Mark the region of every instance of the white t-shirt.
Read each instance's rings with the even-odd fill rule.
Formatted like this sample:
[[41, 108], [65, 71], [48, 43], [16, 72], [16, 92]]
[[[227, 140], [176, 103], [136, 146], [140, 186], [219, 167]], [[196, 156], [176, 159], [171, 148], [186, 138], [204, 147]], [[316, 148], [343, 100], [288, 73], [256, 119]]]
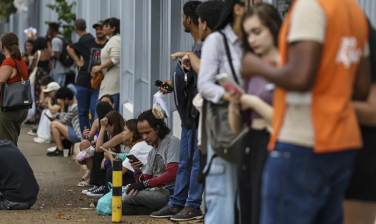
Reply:
[[[138, 143], [133, 146], [129, 153], [133, 155], [141, 161], [144, 165], [141, 169], [144, 169], [148, 161], [147, 160], [148, 155], [150, 151], [153, 147], [148, 145], [146, 145], [148, 144], [144, 141]], [[127, 157], [123, 162], [122, 166], [133, 172], [134, 170], [129, 162], [129, 160]]]

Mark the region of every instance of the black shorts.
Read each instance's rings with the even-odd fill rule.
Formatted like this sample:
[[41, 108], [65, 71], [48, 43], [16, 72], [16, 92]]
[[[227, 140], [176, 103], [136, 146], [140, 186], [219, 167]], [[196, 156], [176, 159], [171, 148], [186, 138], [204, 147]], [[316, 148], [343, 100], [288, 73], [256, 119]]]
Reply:
[[376, 128], [372, 127], [362, 127], [363, 147], [361, 150], [359, 150], [355, 160], [353, 174], [350, 180], [348, 188], [345, 195], [345, 199], [353, 199], [372, 202], [376, 202]]

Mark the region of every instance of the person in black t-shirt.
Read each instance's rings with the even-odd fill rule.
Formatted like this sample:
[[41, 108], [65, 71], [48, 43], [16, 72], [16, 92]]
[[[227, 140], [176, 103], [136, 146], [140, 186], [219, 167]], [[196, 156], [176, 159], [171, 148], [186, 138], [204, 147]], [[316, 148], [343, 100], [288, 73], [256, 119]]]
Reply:
[[[0, 162], [1, 166], [0, 173], [0, 210], [17, 210], [28, 209], [35, 203], [37, 199], [37, 195], [39, 191], [39, 186], [35, 178], [33, 171], [25, 157], [22, 153], [17, 147], [14, 143], [8, 140], [0, 140]], [[15, 168], [15, 163], [17, 165]]]
[[[67, 47], [68, 52], [79, 68], [79, 71], [76, 83], [78, 108], [80, 126], [82, 133], [86, 127], [90, 127], [90, 122], [92, 124], [95, 113], [96, 106], [98, 99], [99, 90], [91, 89], [91, 70], [100, 60], [100, 52], [107, 42], [107, 38], [103, 31], [103, 21], [100, 21], [92, 26], [96, 31], [96, 39], [90, 34], [86, 32], [86, 22], [82, 18], [75, 21], [75, 31], [80, 37], [77, 43], [75, 43]], [[92, 116], [92, 120], [89, 120], [89, 109]]]

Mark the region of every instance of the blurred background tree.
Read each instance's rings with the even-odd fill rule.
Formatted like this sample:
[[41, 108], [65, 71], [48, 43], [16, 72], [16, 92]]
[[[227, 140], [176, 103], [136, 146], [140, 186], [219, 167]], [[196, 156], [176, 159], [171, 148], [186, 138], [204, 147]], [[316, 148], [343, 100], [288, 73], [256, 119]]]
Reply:
[[[58, 15], [58, 21], [54, 21], [59, 24], [62, 29], [61, 33], [64, 37], [66, 39], [71, 41], [71, 37], [74, 30], [74, 22], [76, 19], [76, 14], [72, 12], [73, 7], [77, 4], [76, 3], [75, 1], [70, 4], [69, 4], [64, 0], [56, 0], [56, 4], [47, 4], [46, 7], [51, 9], [52, 10], [56, 11]], [[47, 21], [44, 23], [48, 24], [54, 22], [52, 21]]]
[[13, 0], [0, 0], [0, 20], [8, 20], [10, 15], [13, 13], [17, 12], [17, 10], [15, 6], [13, 4]]

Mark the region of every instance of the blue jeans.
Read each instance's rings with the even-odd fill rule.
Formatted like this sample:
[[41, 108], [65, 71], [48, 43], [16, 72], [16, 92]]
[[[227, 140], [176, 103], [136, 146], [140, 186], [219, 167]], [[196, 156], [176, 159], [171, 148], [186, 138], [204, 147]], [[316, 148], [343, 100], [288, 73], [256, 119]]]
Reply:
[[[174, 195], [171, 196], [168, 205], [171, 207], [178, 207], [176, 206], [185, 207], [183, 206], [199, 208], [201, 204], [202, 200], [202, 195], [203, 189], [202, 185], [198, 183], [199, 170], [200, 166], [199, 149], [197, 145], [197, 138], [198, 130], [188, 130], [182, 125], [182, 131], [180, 145], [178, 172], [177, 173], [174, 191]], [[189, 161], [191, 157], [191, 141], [192, 133], [194, 133], [195, 141], [192, 165], [193, 166], [189, 167]]]
[[65, 84], [66, 74], [64, 73], [60, 73], [58, 74], [51, 74], [51, 75], [55, 82], [57, 82], [61, 87], [64, 86], [65, 86]]
[[[85, 125], [88, 129], [89, 128], [94, 119], [94, 115], [96, 114], [96, 106], [98, 99], [99, 90], [95, 90], [90, 88], [86, 88], [81, 86], [76, 86], [77, 92], [76, 97], [78, 104], [78, 111], [80, 127], [80, 128], [83, 133]], [[89, 109], [92, 116], [92, 120], [90, 122], [89, 119]]]
[[278, 142], [273, 152], [271, 152], [266, 165], [263, 178], [262, 197], [262, 209], [261, 224], [343, 224], [343, 210], [342, 206], [345, 191], [352, 172], [354, 159], [356, 154], [356, 150], [342, 151], [343, 152], [319, 154], [314, 153], [312, 148]]
[[[238, 182], [237, 177], [238, 165], [234, 163], [231, 163], [219, 157], [215, 157], [212, 162], [210, 169], [205, 181], [205, 202], [207, 210], [205, 214], [205, 223], [231, 224], [235, 222], [236, 213], [235, 204], [237, 196]], [[207, 152], [207, 165], [204, 170], [205, 172], [211, 159], [215, 154], [209, 142]]]

